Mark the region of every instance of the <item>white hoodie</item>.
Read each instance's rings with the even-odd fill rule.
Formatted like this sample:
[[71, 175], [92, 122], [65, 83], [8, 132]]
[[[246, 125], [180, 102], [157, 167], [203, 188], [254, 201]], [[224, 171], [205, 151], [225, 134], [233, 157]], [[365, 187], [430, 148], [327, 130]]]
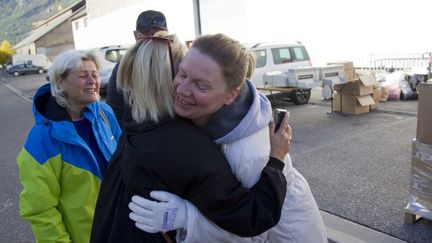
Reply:
[[[270, 151], [269, 130], [268, 125], [272, 117], [272, 107], [266, 96], [258, 92], [251, 82], [247, 81], [247, 85], [242, 91], [240, 95], [232, 105], [221, 108], [212, 118], [206, 129], [207, 133], [215, 139], [216, 143], [220, 144], [233, 172], [242, 185], [248, 188], [252, 187], [258, 180], [263, 169], [268, 161]], [[177, 242], [284, 242], [314, 243], [327, 242], [326, 230], [316, 203], [306, 180], [292, 165], [289, 153], [285, 159], [284, 173], [287, 181], [287, 191], [279, 223], [274, 227], [262, 234], [251, 238], [243, 238], [222, 229], [205, 218], [194, 205], [187, 201], [187, 224], [186, 229], [178, 230], [177, 235]]]

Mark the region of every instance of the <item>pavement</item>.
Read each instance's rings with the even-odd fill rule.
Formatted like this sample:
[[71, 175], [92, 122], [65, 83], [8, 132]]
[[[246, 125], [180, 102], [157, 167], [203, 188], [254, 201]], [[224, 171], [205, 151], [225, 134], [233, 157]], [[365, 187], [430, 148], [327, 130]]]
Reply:
[[[380, 102], [376, 111], [358, 116], [331, 112], [331, 101], [323, 100], [320, 87], [313, 89], [309, 107], [297, 113], [297, 106], [287, 106], [291, 111], [292, 117], [300, 116], [301, 125], [295, 120], [293, 121], [294, 137], [296, 133], [302, 134], [301, 138], [294, 138], [294, 146], [292, 154], [295, 167], [304, 175], [309, 182], [320, 209], [327, 228], [329, 242], [432, 242], [432, 223], [426, 219], [411, 225], [404, 223], [404, 211], [408, 198], [408, 190], [410, 163], [410, 144], [415, 133], [417, 110], [417, 101], [394, 101]], [[312, 128], [319, 126], [323, 129]], [[391, 159], [394, 155], [397, 159]], [[340, 152], [346, 150], [345, 154]]]
[[327, 229], [328, 243], [359, 243], [366, 242], [370, 243], [374, 242], [379, 243], [402, 243], [407, 241], [404, 241], [386, 234], [372, 229], [331, 214], [321, 211], [322, 216]]
[[[290, 150], [294, 166], [307, 178], [318, 205], [327, 228], [329, 242], [375, 242], [379, 243], [420, 242], [432, 242], [432, 221], [423, 219], [413, 224], [404, 224], [404, 209], [408, 201], [409, 189], [411, 142], [415, 136], [417, 112], [417, 101], [396, 101], [380, 102], [377, 110], [370, 113], [355, 116], [331, 112], [331, 101], [323, 101], [320, 89], [313, 89], [309, 105], [296, 106], [289, 102], [276, 105], [290, 110], [294, 140]], [[11, 79], [3, 84], [28, 103], [36, 87], [40, 86], [43, 81], [35, 83], [35, 75], [23, 81]], [[22, 236], [18, 242], [27, 242], [31, 235], [28, 227], [17, 226], [18, 234]]]

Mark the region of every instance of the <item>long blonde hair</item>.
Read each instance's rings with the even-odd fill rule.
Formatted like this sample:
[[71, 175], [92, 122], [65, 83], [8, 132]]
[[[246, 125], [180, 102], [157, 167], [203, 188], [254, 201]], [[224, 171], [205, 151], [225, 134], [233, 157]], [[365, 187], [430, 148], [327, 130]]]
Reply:
[[[172, 86], [173, 77], [171, 68], [174, 67], [174, 74], [177, 72], [179, 63], [185, 54], [186, 48], [181, 43], [176, 36], [168, 36], [166, 31], [161, 31], [156, 33], [153, 37], [159, 37], [168, 38], [173, 41], [151, 38], [144, 38], [135, 44], [125, 55], [120, 62], [117, 77], [117, 87], [122, 90], [128, 103], [132, 109], [132, 117], [135, 123], [140, 123], [147, 120], [157, 122], [163, 117], [168, 117], [172, 118], [175, 116], [174, 105], [174, 90]], [[172, 59], [172, 64], [169, 52], [169, 45], [171, 45]]]

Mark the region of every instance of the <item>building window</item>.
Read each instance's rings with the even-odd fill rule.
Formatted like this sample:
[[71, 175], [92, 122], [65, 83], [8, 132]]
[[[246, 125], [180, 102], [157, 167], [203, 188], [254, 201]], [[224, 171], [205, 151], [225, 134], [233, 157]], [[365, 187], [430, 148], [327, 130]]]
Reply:
[[88, 18], [86, 18], [88, 17], [84, 18], [84, 27], [87, 27], [88, 25]]
[[75, 24], [75, 30], [78, 30], [79, 28], [79, 21], [76, 21]]

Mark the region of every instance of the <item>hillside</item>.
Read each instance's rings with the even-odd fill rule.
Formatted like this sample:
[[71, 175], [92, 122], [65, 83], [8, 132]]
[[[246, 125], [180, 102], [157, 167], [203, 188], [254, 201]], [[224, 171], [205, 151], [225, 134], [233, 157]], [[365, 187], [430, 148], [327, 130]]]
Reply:
[[17, 44], [20, 41], [32, 30], [33, 24], [43, 20], [55, 14], [65, 8], [78, 1], [79, 0], [0, 0], [0, 41], [7, 40], [13, 45]]

